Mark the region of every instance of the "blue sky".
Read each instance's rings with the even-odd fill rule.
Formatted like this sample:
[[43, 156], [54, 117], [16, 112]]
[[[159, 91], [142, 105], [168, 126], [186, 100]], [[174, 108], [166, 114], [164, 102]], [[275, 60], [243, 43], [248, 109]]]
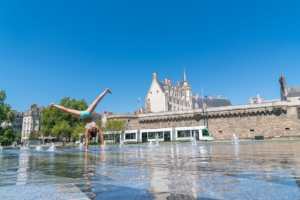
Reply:
[[131, 113], [138, 108], [138, 96], [144, 99], [152, 80], [152, 72], [157, 71], [160, 81], [169, 76], [174, 83], [183, 79], [183, 68], [185, 67], [188, 80], [192, 87], [193, 93], [200, 92], [203, 86], [204, 94], [215, 96], [219, 93], [222, 98], [229, 98], [233, 105], [249, 103], [249, 97], [259, 94], [267, 100], [279, 98], [279, 77], [284, 74], [288, 86], [300, 86], [300, 1], [280, 1], [272, 0], [258, 1], [254, 0], [244, 1], [199, 0], [195, 1], [115, 1], [78, 1], [34, 0], [28, 1], [12, 0], [0, 2], [0, 90], [5, 90], [7, 95], [6, 102], [19, 111], [27, 110], [34, 103], [45, 107], [52, 102], [57, 103], [64, 97], [86, 100], [89, 104], [107, 87], [111, 88], [113, 95], [107, 96], [101, 101], [96, 110], [97, 112], [110, 111], [117, 113]]

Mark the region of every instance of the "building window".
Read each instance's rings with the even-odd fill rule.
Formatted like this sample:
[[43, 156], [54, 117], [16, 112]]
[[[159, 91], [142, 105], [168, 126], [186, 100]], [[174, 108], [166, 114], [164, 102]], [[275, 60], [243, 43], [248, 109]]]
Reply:
[[297, 110], [298, 118], [300, 118], [300, 107], [298, 107]]
[[152, 94], [152, 91], [149, 93]]
[[285, 128], [286, 131], [289, 131], [291, 129], [289, 128]]
[[158, 93], [159, 93], [158, 89], [157, 92]]

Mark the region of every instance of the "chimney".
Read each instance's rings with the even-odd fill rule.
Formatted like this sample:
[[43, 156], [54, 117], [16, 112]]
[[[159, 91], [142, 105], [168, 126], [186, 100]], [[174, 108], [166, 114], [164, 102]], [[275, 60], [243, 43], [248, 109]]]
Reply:
[[220, 94], [217, 94], [217, 98], [220, 99]]
[[281, 91], [282, 89], [283, 93], [285, 93], [286, 85], [285, 77], [283, 76], [281, 76], [279, 80], [281, 87]]
[[171, 79], [168, 78], [168, 85], [171, 85]]
[[32, 104], [31, 106], [31, 110], [37, 110], [37, 104]]
[[153, 79], [158, 79], [158, 74], [159, 73], [155, 72], [153, 74]]
[[180, 81], [177, 82], [177, 87], [180, 87]]
[[168, 84], [168, 78], [165, 78], [165, 84], [169, 85]]
[[210, 95], [209, 94], [209, 99], [212, 100], [212, 96]]

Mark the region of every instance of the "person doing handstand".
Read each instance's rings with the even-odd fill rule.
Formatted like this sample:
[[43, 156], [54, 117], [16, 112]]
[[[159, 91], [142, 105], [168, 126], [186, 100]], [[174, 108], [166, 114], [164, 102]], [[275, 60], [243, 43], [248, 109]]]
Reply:
[[85, 150], [88, 151], [88, 148], [90, 135], [94, 137], [97, 135], [97, 131], [98, 132], [101, 138], [101, 143], [102, 141], [101, 148], [104, 148], [104, 139], [103, 135], [101, 131], [97, 125], [93, 120], [92, 115], [92, 113], [95, 109], [100, 100], [104, 97], [106, 93], [110, 93], [111, 95], [111, 92], [107, 87], [104, 92], [98, 96], [98, 98], [86, 109], [88, 110], [80, 111], [71, 109], [60, 106], [53, 103], [50, 106], [50, 108], [54, 107], [59, 109], [60, 110], [71, 114], [77, 116], [79, 116], [84, 124], [85, 128], [85, 135], [86, 141]]

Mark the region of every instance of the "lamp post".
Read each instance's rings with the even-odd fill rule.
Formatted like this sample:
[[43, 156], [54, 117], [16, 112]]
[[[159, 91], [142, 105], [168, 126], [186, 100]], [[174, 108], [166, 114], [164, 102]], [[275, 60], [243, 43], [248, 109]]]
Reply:
[[206, 123], [208, 129], [209, 127], [208, 118], [208, 114], [207, 107], [205, 105], [206, 115]]
[[203, 114], [204, 126], [207, 126], [208, 129], [208, 124], [207, 115], [208, 115], [207, 111], [206, 100], [204, 100], [203, 105]]

